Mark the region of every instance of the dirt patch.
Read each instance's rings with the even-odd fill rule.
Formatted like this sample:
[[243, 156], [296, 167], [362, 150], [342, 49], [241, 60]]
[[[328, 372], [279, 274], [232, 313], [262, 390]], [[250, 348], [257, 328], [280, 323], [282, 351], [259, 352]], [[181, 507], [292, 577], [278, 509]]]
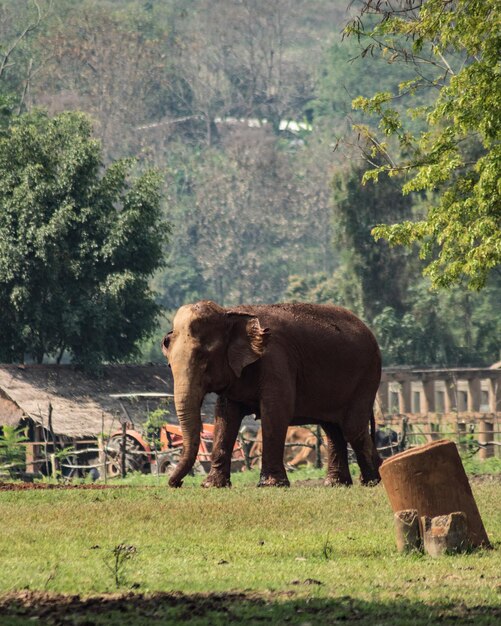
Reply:
[[297, 626], [309, 623], [327, 624], [356, 622], [358, 626], [371, 626], [375, 623], [402, 624], [410, 623], [420, 626], [439, 623], [443, 626], [454, 626], [459, 623], [473, 623], [483, 626], [498, 623], [501, 618], [501, 606], [486, 605], [469, 607], [461, 603], [428, 603], [401, 598], [397, 601], [367, 601], [349, 596], [313, 598], [290, 591], [270, 592], [262, 594], [238, 592], [185, 594], [181, 592], [166, 592], [149, 594], [133, 593], [108, 594], [88, 597], [40, 592], [22, 591], [0, 596], [0, 623], [4, 623], [2, 617], [16, 617], [15, 623], [36, 623], [54, 626], [72, 626], [76, 624], [88, 626], [122, 626], [126, 624], [169, 624], [194, 623], [198, 625], [217, 623], [234, 624], [285, 623]]
[[[101, 483], [83, 484], [63, 484], [41, 483], [7, 482], [0, 481], [0, 491], [54, 490], [87, 490], [120, 489], [127, 488], [127, 485], [106, 485]], [[468, 476], [470, 483], [475, 484], [496, 483], [501, 483], [501, 474], [485, 474], [481, 475], [472, 475]], [[324, 478], [320, 479], [312, 479], [296, 480], [291, 482], [292, 487], [324, 487]], [[142, 489], [148, 489], [150, 486], [141, 486]]]
[[321, 479], [308, 479], [291, 481], [291, 487], [322, 487], [324, 484], [324, 480], [323, 478]]
[[122, 488], [124, 487], [119, 485], [91, 484], [54, 484], [46, 483], [0, 482], [0, 491], [16, 491], [39, 490], [65, 490], [72, 489], [100, 490], [114, 488]]
[[[501, 474], [482, 474], [480, 475], [469, 475], [468, 477], [470, 484], [490, 484], [488, 483], [496, 484], [501, 483]], [[323, 487], [324, 483], [324, 479], [306, 479], [300, 480], [292, 481], [291, 486], [294, 487]], [[356, 479], [353, 480], [356, 482]]]
[[243, 593], [199, 594], [186, 595], [181, 592], [145, 594], [135, 593], [122, 593], [98, 595], [87, 598], [76, 595], [69, 595], [40, 592], [23, 591], [6, 594], [0, 597], [0, 615], [21, 616], [31, 620], [35, 619], [57, 625], [74, 624], [77, 616], [93, 616], [92, 623], [97, 617], [105, 618], [114, 614], [136, 616], [137, 618], [152, 617], [158, 619], [163, 612], [173, 612], [183, 621], [210, 613], [219, 613], [228, 614], [231, 607], [246, 601], [257, 608], [266, 604], [264, 599]]

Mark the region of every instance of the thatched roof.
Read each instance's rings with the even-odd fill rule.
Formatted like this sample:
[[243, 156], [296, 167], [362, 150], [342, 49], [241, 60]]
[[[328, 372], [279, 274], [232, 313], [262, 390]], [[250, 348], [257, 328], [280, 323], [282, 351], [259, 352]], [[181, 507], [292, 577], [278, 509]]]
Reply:
[[123, 365], [105, 366], [99, 377], [91, 377], [69, 365], [27, 365], [23, 366], [0, 365], [0, 424], [17, 424], [25, 416], [46, 427], [48, 423], [49, 404], [52, 405], [52, 423], [55, 434], [82, 437], [101, 433], [103, 417], [105, 434], [119, 426], [119, 419], [124, 413], [122, 404], [135, 422], [141, 423], [146, 419], [148, 410], [154, 410], [158, 405], [158, 401], [151, 397], [118, 399], [111, 394], [164, 393], [172, 391], [172, 378], [167, 365]]

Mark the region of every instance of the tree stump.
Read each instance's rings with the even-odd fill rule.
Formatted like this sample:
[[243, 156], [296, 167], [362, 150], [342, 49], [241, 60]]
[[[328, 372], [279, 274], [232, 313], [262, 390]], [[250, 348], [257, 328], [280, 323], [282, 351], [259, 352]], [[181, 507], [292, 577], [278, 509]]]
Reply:
[[418, 511], [414, 509], [397, 511], [394, 515], [397, 549], [399, 553], [406, 553], [421, 549], [422, 545], [419, 522]]
[[453, 441], [441, 440], [397, 454], [384, 461], [380, 468], [380, 474], [394, 512], [411, 509], [417, 509], [419, 518], [426, 516], [431, 518], [460, 511], [465, 512], [468, 528], [468, 539], [470, 547], [491, 547], [456, 446]]
[[439, 516], [432, 518], [424, 516], [421, 521], [423, 529], [423, 542], [425, 551], [431, 556], [435, 558], [447, 553], [455, 553], [467, 550], [470, 546], [468, 534], [468, 526], [466, 517], [463, 512], [455, 512], [448, 515]]

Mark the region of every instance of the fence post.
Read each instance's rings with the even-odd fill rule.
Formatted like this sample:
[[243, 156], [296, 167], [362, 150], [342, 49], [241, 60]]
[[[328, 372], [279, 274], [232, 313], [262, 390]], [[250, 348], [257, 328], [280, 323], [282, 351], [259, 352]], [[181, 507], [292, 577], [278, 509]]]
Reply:
[[124, 478], [126, 477], [126, 435], [127, 425], [124, 420], [121, 425], [122, 426], [121, 449], [121, 477]]
[[100, 475], [104, 480], [105, 485], [107, 481], [106, 470], [106, 455], [104, 447], [105, 447], [103, 435], [97, 435], [97, 443], [99, 452], [98, 453], [98, 461], [100, 465], [100, 470], [102, 469], [102, 473], [100, 471]]
[[457, 421], [458, 448], [459, 447], [461, 451], [465, 451], [467, 447], [466, 442], [466, 424], [463, 420], [462, 422]]
[[239, 438], [241, 447], [243, 451], [246, 469], [251, 471], [252, 465], [250, 455], [250, 450], [252, 446], [252, 443], [248, 441], [243, 433], [239, 433], [238, 438]]
[[36, 452], [35, 443], [29, 442], [25, 444], [25, 467], [27, 473], [35, 473], [36, 469], [35, 468], [35, 460]]
[[[495, 413], [494, 415], [495, 431], [494, 436], [494, 440], [500, 444], [501, 442], [501, 428], [500, 430], [501, 425], [501, 421], [499, 415], [499, 413]], [[495, 448], [495, 454], [497, 457], [501, 457], [501, 445], [496, 445]]]
[[478, 442], [484, 446], [480, 448], [479, 455], [480, 460], [484, 460], [493, 456], [493, 445], [485, 445], [492, 441], [494, 433], [493, 423], [484, 415], [479, 421]]
[[107, 442], [105, 441], [104, 426], [104, 412], [102, 412], [101, 417], [101, 435], [98, 439], [98, 446], [100, 451], [99, 456], [99, 462], [102, 463], [104, 484], [107, 484], [107, 453], [106, 446]]
[[50, 453], [50, 458], [52, 478], [56, 480], [57, 480], [57, 471], [58, 469], [56, 456], [53, 452], [51, 455]]

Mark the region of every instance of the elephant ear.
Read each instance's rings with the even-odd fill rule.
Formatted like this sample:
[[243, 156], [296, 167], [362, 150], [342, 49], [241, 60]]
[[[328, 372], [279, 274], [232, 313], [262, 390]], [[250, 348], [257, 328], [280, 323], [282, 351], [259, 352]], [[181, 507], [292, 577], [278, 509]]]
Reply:
[[240, 377], [243, 369], [260, 358], [263, 354], [269, 339], [270, 331], [268, 328], [262, 328], [257, 317], [249, 314], [229, 311], [227, 315], [232, 325], [228, 350], [228, 358], [230, 366], [237, 377]]

